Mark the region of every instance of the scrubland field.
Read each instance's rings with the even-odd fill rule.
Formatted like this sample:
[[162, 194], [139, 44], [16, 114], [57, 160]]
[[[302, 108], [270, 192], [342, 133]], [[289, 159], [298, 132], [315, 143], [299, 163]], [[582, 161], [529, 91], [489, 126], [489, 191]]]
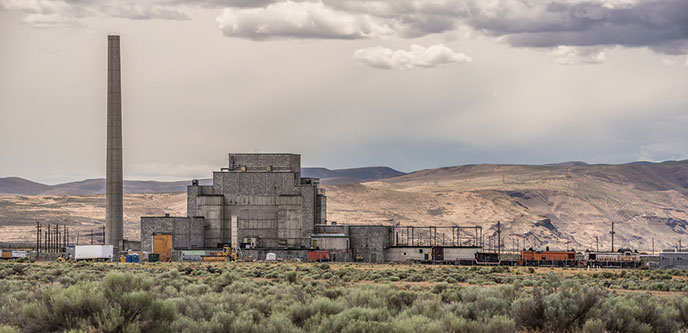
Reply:
[[688, 330], [688, 271], [594, 270], [398, 265], [256, 263], [160, 263], [148, 264], [34, 263], [0, 262], [0, 332], [46, 332], [59, 331], [82, 332], [435, 332], [678, 332]]

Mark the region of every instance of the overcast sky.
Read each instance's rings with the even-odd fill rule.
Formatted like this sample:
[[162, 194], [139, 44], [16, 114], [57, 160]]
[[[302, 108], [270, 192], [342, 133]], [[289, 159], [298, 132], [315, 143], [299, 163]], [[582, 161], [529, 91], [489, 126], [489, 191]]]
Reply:
[[126, 179], [176, 179], [203, 178], [227, 164], [227, 152], [301, 152], [303, 165], [333, 168], [385, 165], [404, 171], [473, 163], [546, 163], [577, 160], [593, 163], [620, 163], [638, 160], [660, 161], [688, 158], [688, 1], [682, 0], [403, 0], [387, 1], [363, 0], [283, 1], [263, 0], [0, 0], [0, 177], [19, 176], [49, 184], [105, 176], [106, 52], [107, 34], [121, 34], [123, 94], [124, 175]]

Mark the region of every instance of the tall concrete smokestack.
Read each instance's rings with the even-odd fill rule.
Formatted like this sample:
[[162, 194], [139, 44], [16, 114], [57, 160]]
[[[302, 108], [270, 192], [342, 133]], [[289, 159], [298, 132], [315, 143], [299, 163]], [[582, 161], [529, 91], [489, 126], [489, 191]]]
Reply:
[[120, 51], [119, 36], [111, 35], [108, 38], [108, 63], [107, 108], [107, 121], [106, 198], [107, 203], [106, 214], [105, 244], [112, 245], [119, 250], [123, 239], [123, 183], [122, 160], [122, 126], [121, 103]]

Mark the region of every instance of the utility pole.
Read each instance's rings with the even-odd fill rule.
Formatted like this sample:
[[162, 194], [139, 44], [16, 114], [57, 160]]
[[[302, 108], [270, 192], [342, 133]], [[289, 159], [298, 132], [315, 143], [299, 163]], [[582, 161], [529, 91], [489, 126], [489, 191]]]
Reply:
[[37, 226], [36, 243], [36, 254], [37, 260], [40, 253], [40, 222], [37, 222]]
[[497, 226], [497, 246], [498, 258], [500, 258], [501, 254], [501, 225], [500, 221], [498, 221]]
[[47, 245], [46, 247], [48, 251], [48, 253], [51, 253], [52, 247], [52, 241], [51, 237], [52, 229], [51, 225], [49, 223], [48, 228], [47, 241]]
[[611, 237], [611, 252], [614, 252], [614, 233], [615, 235], [614, 227], [614, 223], [612, 220], [611, 227], [611, 233], [610, 231]]
[[598, 236], [594, 237], [596, 238], [596, 252], [599, 252], [599, 238]]
[[679, 251], [677, 252], [682, 252], [681, 240], [679, 238]]
[[654, 241], [654, 237], [652, 237], [652, 253], [654, 256], [655, 252]]
[[92, 228], [91, 230], [91, 245], [95, 244], [94, 243], [94, 233]]

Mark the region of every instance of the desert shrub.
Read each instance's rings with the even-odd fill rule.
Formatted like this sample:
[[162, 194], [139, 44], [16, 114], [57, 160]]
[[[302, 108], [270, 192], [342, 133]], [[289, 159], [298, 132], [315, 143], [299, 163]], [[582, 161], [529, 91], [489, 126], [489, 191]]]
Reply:
[[395, 319], [390, 327], [393, 332], [413, 332], [420, 333], [443, 332], [442, 328], [440, 323], [433, 320], [427, 317], [420, 315], [416, 315], [408, 317], [404, 317], [400, 319]]
[[58, 287], [49, 287], [38, 291], [35, 301], [24, 305], [22, 312], [22, 325], [25, 331], [30, 332], [63, 331], [71, 329], [85, 329], [96, 325], [96, 315], [107, 305], [102, 291], [91, 283], [83, 283], [66, 288]]
[[386, 299], [380, 294], [381, 288], [369, 287], [371, 288], [362, 288], [354, 289], [350, 290], [346, 297], [347, 302], [350, 307], [358, 307], [377, 308], [381, 308], [386, 307], [387, 303]]
[[510, 308], [510, 302], [509, 298], [501, 288], [478, 288], [472, 287], [463, 289], [459, 293], [460, 301], [451, 303], [446, 309], [458, 316], [473, 320], [486, 320], [498, 315], [508, 315]]
[[390, 315], [386, 309], [369, 309], [357, 307], [353, 307], [333, 316], [328, 317], [323, 319], [316, 331], [325, 333], [334, 332], [391, 332], [393, 327], [389, 321]]
[[416, 316], [420, 315], [429, 318], [435, 319], [439, 319], [442, 315], [443, 304], [439, 297], [431, 297], [429, 298], [417, 298], [413, 303], [410, 308], [404, 311], [405, 314], [410, 315]]
[[51, 286], [38, 290], [33, 302], [25, 304], [21, 313], [21, 320], [23, 331], [34, 332], [96, 329], [106, 332], [112, 332], [151, 327], [164, 326], [173, 319], [176, 310], [160, 301], [155, 300], [151, 293], [145, 290], [148, 286], [149, 281], [140, 277], [125, 275], [118, 273], [110, 273], [101, 283], [87, 282], [80, 282], [67, 288], [57, 285]]
[[485, 332], [496, 333], [504, 333], [515, 332], [515, 324], [514, 320], [510, 318], [505, 315], [497, 315], [490, 318], [485, 327]]
[[208, 290], [209, 289], [207, 285], [203, 284], [189, 284], [183, 287], [182, 286], [181, 292], [187, 295], [191, 295], [200, 296], [205, 294]]
[[286, 278], [289, 283], [295, 283], [297, 280], [297, 272], [295, 271], [290, 271], [286, 273]]
[[[380, 266], [359, 265], [285, 264], [239, 263], [223, 266], [196, 264], [123, 265], [80, 263], [33, 265], [0, 262], [0, 330], [30, 332], [59, 331], [85, 331], [104, 332], [119, 331], [250, 332], [329, 332], [333, 331], [356, 332], [398, 331], [403, 332], [512, 332], [516, 331], [611, 332], [643, 331], [654, 332], [674, 332], [688, 329], [688, 298], [680, 296], [669, 297], [629, 292], [619, 296], [603, 291], [605, 286], [627, 289], [681, 290], [688, 287], [683, 279], [669, 279], [684, 272], [628, 271], [613, 272], [602, 271], [563, 278], [552, 272], [525, 276], [526, 269], [491, 267], [459, 267], [397, 266], [390, 270]], [[394, 281], [408, 280], [436, 281], [431, 284], [353, 283], [344, 281]], [[453, 284], [460, 279], [479, 284], [499, 284], [493, 287], [464, 287]], [[277, 276], [270, 280], [252, 278], [258, 276]], [[534, 286], [524, 289], [520, 285]]]
[[677, 312], [676, 317], [679, 323], [684, 329], [688, 328], [688, 298], [679, 296], [675, 296], [670, 300], [671, 304], [675, 307]]
[[603, 291], [596, 287], [590, 287], [582, 285], [574, 281], [568, 281], [561, 286], [557, 292], [546, 296], [544, 300], [546, 325], [547, 329], [552, 330], [569, 330], [580, 327], [589, 317], [590, 312], [597, 308], [601, 302], [603, 297]]
[[603, 323], [600, 319], [588, 319], [584, 324], [582, 328], [583, 332], [586, 333], [596, 333], [603, 332], [605, 331], [605, 327]]
[[518, 326], [536, 330], [544, 328], [545, 322], [545, 305], [543, 292], [540, 287], [534, 287], [531, 294], [520, 298], [514, 301], [511, 305], [511, 312]]
[[461, 317], [456, 316], [452, 314], [444, 316], [441, 321], [441, 328], [443, 332], [469, 333], [478, 332], [482, 331], [483, 325], [477, 321], [471, 320]]
[[235, 281], [239, 279], [239, 276], [234, 272], [225, 272], [220, 275], [220, 276], [215, 282], [213, 288], [216, 292], [222, 291], [224, 288], [230, 285]]
[[446, 282], [441, 282], [435, 284], [432, 289], [432, 292], [436, 294], [440, 294], [441, 293], [449, 287], [449, 284]]
[[646, 293], [640, 294], [629, 294], [617, 297], [609, 298], [602, 308], [607, 310], [603, 320], [605, 324], [606, 329], [611, 332], [674, 332], [678, 330], [678, 323], [673, 319], [677, 314], [676, 309], [672, 309], [661, 304], [658, 298]]
[[403, 290], [399, 290], [388, 294], [387, 299], [388, 306], [392, 311], [397, 312], [410, 306], [415, 301], [417, 297], [417, 293], [409, 291]]
[[1, 325], [0, 326], [0, 333], [18, 333], [20, 332], [19, 328], [11, 326]]

